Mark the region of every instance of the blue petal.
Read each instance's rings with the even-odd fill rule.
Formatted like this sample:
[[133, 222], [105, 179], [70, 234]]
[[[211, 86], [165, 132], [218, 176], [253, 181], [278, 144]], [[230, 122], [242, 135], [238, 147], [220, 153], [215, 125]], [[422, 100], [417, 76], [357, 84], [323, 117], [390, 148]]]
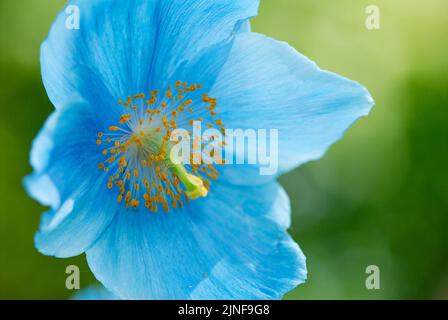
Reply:
[[[178, 76], [191, 81], [205, 83], [211, 97], [217, 97], [218, 105], [216, 111], [227, 129], [266, 129], [269, 135], [269, 129], [277, 129], [279, 137], [278, 148], [278, 174], [282, 174], [308, 161], [320, 158], [330, 146], [341, 138], [346, 130], [360, 117], [368, 114], [373, 105], [373, 101], [367, 90], [359, 84], [332, 73], [320, 70], [315, 64], [287, 44], [253, 33], [238, 33], [234, 38], [211, 47], [178, 72]], [[226, 166], [221, 170], [225, 178], [237, 184], [255, 184], [264, 183], [278, 176], [260, 176], [260, 165]], [[213, 121], [209, 115], [208, 121]], [[201, 115], [204, 119], [208, 115]]]
[[279, 129], [279, 173], [286, 172], [303, 163], [320, 158], [331, 145], [340, 139], [346, 130], [360, 117], [368, 114], [374, 102], [367, 90], [359, 84], [332, 73], [320, 70], [314, 63], [286, 44], [255, 33], [244, 33], [236, 36], [228, 59], [215, 83], [210, 95], [218, 97], [220, 107], [220, 117], [228, 128]]
[[100, 161], [101, 154], [96, 143], [96, 136], [98, 132], [98, 125], [91, 107], [82, 102], [77, 102], [53, 113], [34, 142], [31, 154], [31, 163], [34, 170], [33, 174], [25, 178], [24, 183], [26, 189], [31, 196], [45, 205], [51, 206], [51, 210], [43, 216], [39, 231], [34, 238], [37, 249], [44, 254], [65, 257], [78, 255], [85, 251], [96, 239], [113, 218], [115, 208], [114, 203], [106, 193], [104, 178], [99, 172], [97, 166]]
[[275, 183], [259, 187], [238, 187], [217, 182], [207, 198], [190, 202], [184, 210], [171, 211], [168, 215], [161, 213], [155, 215], [144, 211], [138, 213], [124, 210], [117, 215], [114, 221], [92, 248], [87, 251], [87, 257], [90, 268], [101, 283], [120, 297], [127, 299], [277, 299], [306, 279], [305, 258], [297, 245], [285, 231], [289, 226], [290, 209], [287, 194]]
[[84, 289], [83, 289], [75, 294], [71, 299], [72, 300], [119, 300], [116, 296], [106, 289], [100, 285], [92, 285]]
[[[67, 110], [54, 112], [48, 119], [40, 132], [33, 142], [30, 157], [30, 162], [34, 170], [33, 174], [25, 179], [25, 184], [31, 196], [43, 204], [57, 208], [61, 203], [61, 199], [67, 198], [78, 186], [83, 184], [84, 180], [94, 172], [94, 168], [86, 165], [96, 153], [95, 139], [98, 131], [97, 123], [92, 110], [82, 102], [75, 102], [68, 105]], [[71, 180], [75, 183], [65, 183]], [[46, 190], [51, 191], [46, 194]]]
[[236, 26], [236, 33], [252, 32], [251, 31], [251, 24], [250, 20], [244, 20], [239, 22]]
[[164, 82], [172, 76], [183, 62], [191, 60], [205, 49], [230, 37], [233, 33], [248, 30], [247, 20], [257, 14], [260, 0], [211, 0], [175, 0], [167, 1], [159, 0], [159, 10], [160, 14], [158, 40], [156, 50], [154, 54], [154, 69], [152, 81], [159, 88], [168, 84]]
[[[219, 42], [233, 34], [235, 30], [247, 30], [246, 20], [257, 13], [259, 0], [224, 0], [220, 1], [200, 0], [155, 0], [151, 1], [135, 0], [131, 1], [113, 0], [71, 0], [68, 5], [78, 6], [80, 15], [80, 30], [67, 29], [66, 22], [69, 15], [64, 11], [60, 13], [41, 49], [41, 60], [43, 80], [49, 96], [56, 108], [63, 107], [66, 97], [78, 91], [79, 84], [90, 87], [91, 79], [86, 74], [94, 74], [115, 101], [140, 92], [146, 92], [150, 86], [163, 85], [181, 63], [190, 59], [205, 48]], [[79, 73], [80, 66], [89, 70], [83, 75]], [[83, 96], [87, 100], [93, 104], [89, 97]]]

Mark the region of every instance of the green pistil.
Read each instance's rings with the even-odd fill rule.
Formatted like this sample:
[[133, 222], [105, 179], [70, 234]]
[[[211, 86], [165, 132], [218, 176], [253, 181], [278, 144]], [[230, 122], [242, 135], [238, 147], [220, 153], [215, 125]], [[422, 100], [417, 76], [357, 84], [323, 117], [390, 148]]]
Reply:
[[[165, 142], [165, 155], [165, 159], [163, 160], [171, 172], [175, 174], [178, 177], [185, 187], [186, 191], [186, 195], [193, 200], [197, 199], [201, 197], [207, 197], [208, 191], [205, 187], [201, 178], [194, 175], [188, 173], [184, 166], [181, 162], [177, 155], [171, 154], [171, 150], [173, 146], [172, 143]], [[148, 140], [151, 146], [151, 149], [161, 152], [162, 145], [163, 141], [163, 137], [156, 134], [152, 134]]]
[[186, 194], [189, 198], [194, 200], [202, 197], [206, 197], [209, 191], [205, 187], [203, 183], [202, 179], [194, 175], [188, 173], [185, 168], [178, 160], [176, 156], [170, 154], [169, 161], [168, 159], [169, 164], [169, 168], [180, 180], [184, 185], [186, 189]]

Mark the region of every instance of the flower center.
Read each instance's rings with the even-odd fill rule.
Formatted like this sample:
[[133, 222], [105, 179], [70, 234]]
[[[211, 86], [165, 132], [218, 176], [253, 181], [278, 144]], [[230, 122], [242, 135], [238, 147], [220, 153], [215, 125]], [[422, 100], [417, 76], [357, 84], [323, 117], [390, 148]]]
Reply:
[[206, 94], [198, 95], [202, 85], [184, 83], [177, 81], [175, 85], [169, 87], [162, 96], [158, 90], [150, 92], [148, 96], [143, 93], [128, 97], [125, 101], [119, 99], [118, 104], [123, 108], [117, 123], [109, 127], [107, 131], [98, 133], [96, 144], [100, 147], [105, 160], [97, 166], [108, 175], [107, 188], [116, 193], [117, 201], [124, 204], [128, 208], [137, 208], [143, 204], [152, 212], [158, 212], [160, 206], [167, 214], [170, 209], [182, 208], [185, 203], [202, 197], [206, 197], [210, 189], [211, 181], [218, 179], [218, 171], [208, 162], [190, 160], [189, 163], [181, 163], [175, 154], [171, 150], [180, 141], [173, 141], [170, 134], [179, 127], [184, 128], [190, 137], [193, 131], [186, 129], [192, 126], [194, 121], [203, 121], [202, 117], [213, 120], [206, 126], [210, 128], [216, 126], [224, 133], [224, 127], [222, 121], [216, 118], [217, 99], [210, 97]]

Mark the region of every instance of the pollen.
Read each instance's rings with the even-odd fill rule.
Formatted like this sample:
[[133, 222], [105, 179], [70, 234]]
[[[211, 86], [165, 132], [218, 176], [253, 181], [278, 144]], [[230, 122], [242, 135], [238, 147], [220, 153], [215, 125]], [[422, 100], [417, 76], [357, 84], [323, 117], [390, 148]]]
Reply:
[[[172, 131], [178, 128], [187, 130], [182, 139], [191, 138], [193, 122], [207, 118], [207, 127], [221, 130], [225, 127], [221, 120], [210, 118], [217, 116], [218, 100], [206, 94], [201, 94], [202, 85], [189, 83], [178, 80], [175, 84], [161, 91], [153, 90], [146, 93], [141, 92], [117, 101], [118, 107], [121, 112], [115, 122], [111, 124], [94, 138], [103, 159], [97, 166], [106, 179], [105, 187], [117, 203], [130, 210], [137, 210], [141, 208], [152, 214], [158, 213], [160, 209], [167, 214], [172, 210], [182, 208], [197, 199], [207, 197], [213, 182], [218, 179], [219, 173], [212, 165], [196, 159], [190, 163], [180, 163], [170, 151], [180, 140], [171, 139]], [[202, 144], [198, 141], [193, 141], [193, 148]]]

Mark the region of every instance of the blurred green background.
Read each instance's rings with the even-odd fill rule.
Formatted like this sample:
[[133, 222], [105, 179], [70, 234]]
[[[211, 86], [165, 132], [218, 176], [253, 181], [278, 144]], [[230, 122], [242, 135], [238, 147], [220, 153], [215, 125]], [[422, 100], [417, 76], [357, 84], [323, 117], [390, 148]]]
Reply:
[[[293, 209], [293, 227], [291, 231], [308, 257], [309, 280], [286, 297], [290, 299], [409, 299], [448, 299], [448, 41], [448, 2], [444, 0], [383, 0], [367, 1], [345, 0], [263, 0], [259, 17], [253, 20], [253, 30], [288, 42], [324, 68], [361, 82], [369, 88], [376, 101], [376, 106], [370, 116], [362, 119], [351, 129], [342, 141], [336, 144], [322, 160], [305, 165], [280, 179], [291, 197]], [[62, 0], [0, 0], [0, 139], [2, 143], [0, 165], [0, 298], [66, 298], [73, 294], [65, 288], [65, 266], [78, 263], [82, 272], [81, 281], [84, 286], [93, 280], [84, 258], [58, 259], [42, 256], [33, 248], [33, 236], [44, 208], [30, 199], [22, 189], [21, 178], [32, 170], [27, 162], [31, 142], [52, 109], [40, 79], [39, 48], [56, 14], [66, 3]], [[381, 30], [370, 31], [365, 28], [365, 7], [375, 3], [381, 10]], [[381, 290], [367, 290], [365, 286], [367, 265], [378, 265], [381, 271]]]

